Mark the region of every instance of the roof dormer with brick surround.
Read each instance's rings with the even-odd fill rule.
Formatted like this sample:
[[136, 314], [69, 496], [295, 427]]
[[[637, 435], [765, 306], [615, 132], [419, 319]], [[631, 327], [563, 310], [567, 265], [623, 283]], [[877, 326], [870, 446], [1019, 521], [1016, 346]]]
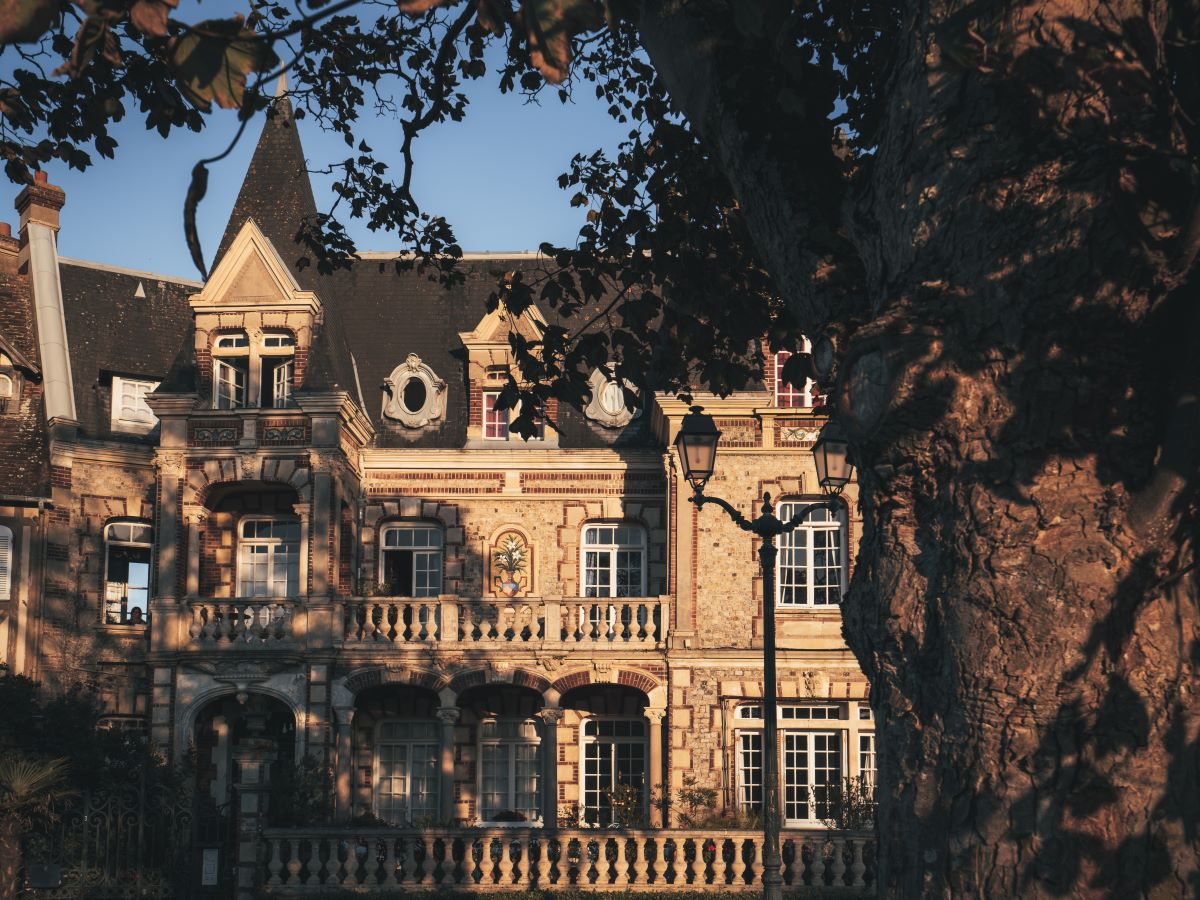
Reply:
[[[497, 397], [506, 384], [510, 371], [520, 382], [520, 376], [513, 361], [508, 336], [514, 332], [531, 341], [540, 339], [546, 323], [536, 306], [530, 306], [526, 312], [516, 317], [499, 309], [487, 313], [472, 331], [458, 334], [468, 354], [467, 367], [468, 399], [469, 406], [466, 447], [480, 449], [517, 448], [552, 449], [558, 447], [558, 432], [543, 423], [539, 435], [527, 440], [509, 430], [508, 424], [518, 413], [518, 409], [506, 410], [496, 408]], [[557, 401], [550, 399], [546, 413], [552, 422], [557, 415]]]

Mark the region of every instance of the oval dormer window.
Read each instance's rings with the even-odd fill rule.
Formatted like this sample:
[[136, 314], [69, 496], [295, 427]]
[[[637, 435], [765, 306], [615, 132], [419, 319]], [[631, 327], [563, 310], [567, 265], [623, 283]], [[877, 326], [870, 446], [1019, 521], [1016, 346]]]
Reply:
[[396, 367], [384, 382], [383, 414], [387, 418], [410, 428], [420, 428], [439, 421], [444, 416], [447, 385], [434, 371], [415, 354], [409, 354], [404, 363]]
[[621, 428], [628, 424], [642, 412], [639, 406], [629, 407], [627, 400], [626, 389], [638, 394], [634, 385], [628, 380], [622, 381], [616, 380], [609, 369], [596, 368], [589, 378], [591, 397], [583, 412], [587, 418], [607, 428]]
[[428, 391], [423, 380], [413, 375], [405, 381], [402, 390], [402, 402], [407, 412], [415, 414], [420, 412], [425, 406], [428, 396]]

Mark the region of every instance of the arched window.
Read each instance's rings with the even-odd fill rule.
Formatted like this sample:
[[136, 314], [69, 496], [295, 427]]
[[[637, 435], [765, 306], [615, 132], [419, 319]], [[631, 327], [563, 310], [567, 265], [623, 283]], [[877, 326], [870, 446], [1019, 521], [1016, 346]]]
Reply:
[[378, 582], [391, 596], [415, 597], [433, 597], [442, 593], [443, 537], [441, 526], [418, 522], [388, 524], [382, 529]]
[[581, 558], [581, 581], [584, 597], [638, 597], [646, 595], [646, 554], [647, 542], [645, 529], [639, 525], [628, 523], [589, 523], [584, 525]]
[[291, 406], [295, 372], [294, 359], [296, 344], [295, 336], [289, 331], [270, 331], [263, 334], [261, 339], [252, 343], [246, 332], [240, 331], [216, 336], [213, 347], [214, 406], [219, 409], [233, 409], [256, 406], [267, 408], [285, 408]]
[[238, 566], [238, 597], [291, 597], [299, 594], [300, 525], [296, 519], [266, 518], [242, 518], [239, 529]]
[[[783, 607], [818, 607], [839, 605], [844, 592], [846, 580], [846, 527], [844, 510], [835, 513], [819, 508], [811, 514], [805, 523], [791, 533], [780, 536], [777, 563], [777, 590], [778, 604]], [[802, 500], [779, 503], [778, 516], [785, 523], [806, 504]]]
[[540, 782], [541, 778], [540, 737], [536, 721], [532, 719], [484, 719], [480, 725], [480, 819], [486, 822], [530, 822], [540, 817]]
[[249, 339], [245, 332], [237, 332], [218, 336], [214, 344], [213, 376], [214, 388], [214, 406], [218, 409], [234, 409], [249, 406], [248, 396], [250, 367], [249, 350]]
[[379, 722], [376, 733], [375, 813], [381, 818], [394, 825], [410, 825], [434, 822], [439, 816], [440, 747], [437, 722], [416, 720], [392, 720]]
[[12, 589], [13, 532], [7, 526], [0, 526], [0, 600], [10, 600]]
[[0, 373], [0, 414], [16, 411], [14, 379], [7, 374]]
[[105, 623], [116, 625], [146, 625], [149, 619], [149, 588], [152, 551], [152, 528], [149, 524], [133, 521], [110, 522], [105, 528]]

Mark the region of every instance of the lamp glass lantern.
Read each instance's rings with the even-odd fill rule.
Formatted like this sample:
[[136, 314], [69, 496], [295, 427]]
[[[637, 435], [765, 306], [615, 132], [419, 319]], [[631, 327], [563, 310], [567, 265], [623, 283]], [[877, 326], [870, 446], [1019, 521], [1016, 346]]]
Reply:
[[683, 474], [695, 491], [701, 492], [714, 471], [717, 448], [721, 433], [717, 428], [712, 417], [704, 412], [701, 406], [693, 406], [681, 423], [675, 442]]
[[819, 485], [824, 489], [832, 493], [838, 494], [853, 477], [854, 465], [850, 458], [849, 443], [842, 428], [836, 422], [831, 420], [824, 425], [812, 449]]

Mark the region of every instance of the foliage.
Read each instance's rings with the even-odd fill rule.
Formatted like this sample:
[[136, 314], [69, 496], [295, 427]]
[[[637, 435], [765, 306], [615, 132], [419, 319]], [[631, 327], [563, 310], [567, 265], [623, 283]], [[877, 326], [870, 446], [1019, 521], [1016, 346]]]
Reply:
[[821, 820], [826, 827], [833, 829], [865, 830], [874, 828], [876, 812], [875, 786], [870, 780], [860, 777], [850, 777], [831, 784], [825, 787], [827, 800], [829, 805], [829, 815]]
[[557, 818], [557, 825], [561, 828], [576, 829], [585, 826], [585, 818], [584, 811], [579, 803], [573, 802], [572, 803], [560, 805]]
[[645, 812], [640, 791], [632, 785], [621, 784], [607, 791], [611, 809], [612, 825], [623, 828], [632, 828], [641, 826], [645, 824]]
[[504, 540], [500, 548], [493, 552], [494, 565], [500, 570], [510, 575], [514, 575], [525, 570], [526, 566], [526, 548], [523, 542], [515, 535], [510, 534]]
[[332, 769], [310, 754], [291, 765], [278, 765], [272, 768], [271, 776], [270, 811], [271, 824], [280, 827], [304, 827], [328, 824], [333, 819], [334, 782]]
[[682, 786], [675, 791], [676, 817], [680, 826], [686, 828], [697, 827], [708, 820], [716, 806], [719, 792], [714, 788], [701, 785], [694, 776], [684, 775], [682, 782]]
[[68, 781], [69, 767], [65, 759], [45, 759], [28, 755], [19, 751], [10, 750], [0, 753], [0, 820], [10, 827], [15, 821], [23, 830], [51, 818], [56, 801], [72, 793]]

